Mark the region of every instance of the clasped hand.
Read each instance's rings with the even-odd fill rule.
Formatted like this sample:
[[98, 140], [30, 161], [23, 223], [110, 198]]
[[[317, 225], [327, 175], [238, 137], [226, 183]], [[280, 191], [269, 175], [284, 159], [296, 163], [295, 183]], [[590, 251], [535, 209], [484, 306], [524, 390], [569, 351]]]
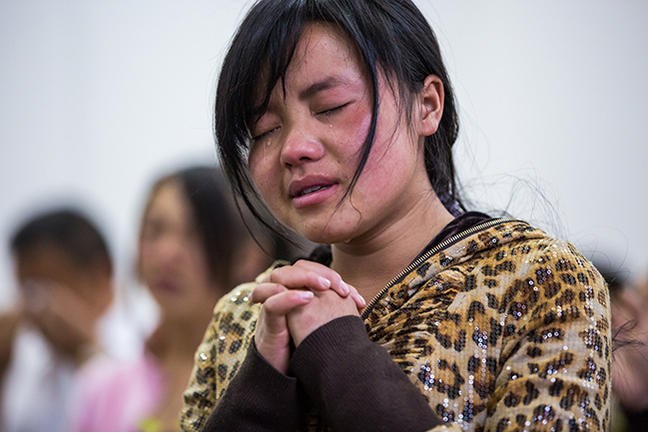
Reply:
[[321, 326], [337, 318], [349, 315], [357, 315], [367, 305], [355, 288], [345, 283], [335, 271], [319, 263], [301, 260], [292, 265], [274, 269], [251, 293], [251, 303], [263, 303], [254, 337], [257, 350], [272, 366], [283, 374], [287, 374], [291, 348], [291, 341], [297, 348], [306, 337]]

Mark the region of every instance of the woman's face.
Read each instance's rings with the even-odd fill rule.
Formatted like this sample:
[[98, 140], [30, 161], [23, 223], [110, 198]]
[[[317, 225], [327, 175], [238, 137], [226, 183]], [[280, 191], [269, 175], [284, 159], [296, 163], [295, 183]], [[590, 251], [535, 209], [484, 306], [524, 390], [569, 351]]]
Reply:
[[250, 128], [253, 139], [250, 147], [249, 164], [251, 174], [259, 193], [279, 221], [314, 242], [333, 243], [369, 239], [379, 234], [409, 211], [412, 204], [421, 194], [431, 191], [424, 164], [422, 140], [401, 115], [392, 92], [383, 77], [379, 77], [380, 104], [374, 145], [366, 165], [351, 195], [340, 204], [359, 162], [363, 145], [371, 124], [372, 90], [355, 51], [338, 31], [325, 24], [312, 24], [305, 29], [286, 74], [285, 95], [279, 82], [273, 91], [267, 111]]
[[139, 260], [140, 276], [166, 315], [179, 315], [194, 314], [206, 304], [212, 307], [217, 299], [217, 291], [210, 279], [206, 253], [196, 228], [190, 204], [181, 187], [176, 181], [168, 181], [163, 183], [155, 193], [144, 219], [139, 249]]

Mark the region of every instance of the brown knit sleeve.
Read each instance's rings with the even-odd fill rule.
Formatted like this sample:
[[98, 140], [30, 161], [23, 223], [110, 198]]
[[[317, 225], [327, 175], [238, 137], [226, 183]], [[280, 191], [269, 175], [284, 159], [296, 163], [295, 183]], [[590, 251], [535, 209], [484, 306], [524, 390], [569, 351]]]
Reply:
[[322, 326], [308, 336], [296, 350], [291, 360], [290, 367], [312, 402], [331, 429], [335, 431], [416, 431], [427, 430], [441, 423], [421, 393], [393, 361], [385, 349], [369, 340], [361, 318], [354, 316], [346, 316], [334, 320]]
[[283, 375], [263, 359], [252, 340], [245, 359], [239, 370], [203, 427], [203, 431], [295, 431], [303, 429], [305, 421], [303, 416], [304, 410], [299, 405], [305, 401], [298, 398], [297, 379]]

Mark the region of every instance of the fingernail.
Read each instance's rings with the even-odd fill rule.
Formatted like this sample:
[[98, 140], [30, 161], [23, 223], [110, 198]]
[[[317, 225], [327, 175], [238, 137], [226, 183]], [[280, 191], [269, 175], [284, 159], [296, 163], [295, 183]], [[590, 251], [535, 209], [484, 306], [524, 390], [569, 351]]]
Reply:
[[358, 295], [363, 304], [366, 306], [366, 304], [367, 304], [365, 299], [359, 294]]
[[331, 284], [330, 280], [329, 280], [325, 278], [320, 276], [319, 279], [319, 280], [321, 284], [324, 288], [330, 288]]
[[350, 289], [347, 284], [343, 281], [341, 281], [341, 286], [342, 290], [346, 296], [347, 295], [350, 293]]
[[301, 295], [302, 299], [307, 300], [308, 300], [312, 299], [314, 295], [313, 292], [309, 291], [302, 291]]

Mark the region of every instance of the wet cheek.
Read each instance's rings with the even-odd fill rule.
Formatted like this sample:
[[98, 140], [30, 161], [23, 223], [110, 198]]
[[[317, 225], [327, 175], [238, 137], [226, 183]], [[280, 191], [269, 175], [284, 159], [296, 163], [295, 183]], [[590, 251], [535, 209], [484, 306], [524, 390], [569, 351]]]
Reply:
[[249, 161], [249, 169], [252, 180], [258, 189], [262, 186], [264, 180], [267, 176], [267, 161], [264, 157], [263, 153], [263, 149], [260, 149], [250, 154]]
[[267, 154], [261, 150], [250, 155], [249, 162], [250, 173], [253, 182], [261, 197], [266, 204], [270, 206], [272, 199], [271, 193], [277, 191], [279, 183], [279, 180], [275, 174], [273, 174], [272, 163], [269, 159]]
[[256, 148], [251, 150], [248, 157], [248, 164], [249, 170], [253, 180], [256, 182], [256, 178], [259, 170], [259, 165], [261, 162], [261, 154], [260, 156], [261, 149]]

